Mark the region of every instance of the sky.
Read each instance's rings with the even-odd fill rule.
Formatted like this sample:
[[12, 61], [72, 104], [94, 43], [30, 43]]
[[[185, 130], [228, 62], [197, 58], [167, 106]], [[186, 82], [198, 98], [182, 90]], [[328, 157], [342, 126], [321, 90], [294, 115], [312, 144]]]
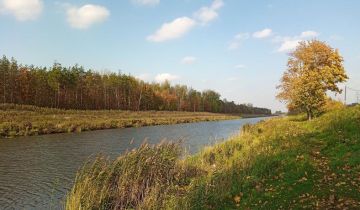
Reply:
[[[66, 66], [77, 64], [103, 72], [122, 72], [150, 82], [169, 80], [173, 84], [184, 84], [199, 90], [211, 89], [216, 91], [229, 101], [240, 103], [251, 103], [255, 106], [270, 108], [274, 111], [285, 110], [285, 105], [275, 99], [280, 78], [285, 70], [289, 52], [296, 48], [299, 41], [314, 39], [321, 40], [338, 49], [344, 58], [345, 69], [350, 78], [346, 85], [355, 89], [360, 89], [360, 0], [300, 0], [296, 1], [274, 0], [108, 0], [70, 0], [66, 1], [36, 0], [0, 0], [0, 54], [16, 58], [19, 63], [40, 66], [50, 66], [56, 61]], [[348, 90], [348, 102], [355, 102], [356, 96], [354, 91]], [[343, 94], [335, 96], [343, 100]]]

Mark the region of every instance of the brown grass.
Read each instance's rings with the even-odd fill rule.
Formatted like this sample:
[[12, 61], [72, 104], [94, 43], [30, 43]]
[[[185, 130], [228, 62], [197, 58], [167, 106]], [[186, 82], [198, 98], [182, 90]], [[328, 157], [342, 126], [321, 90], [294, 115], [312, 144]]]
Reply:
[[58, 133], [79, 132], [95, 130], [118, 128], [158, 125], [196, 122], [235, 119], [240, 117], [238, 116], [201, 112], [181, 112], [159, 111], [142, 111], [138, 112], [115, 110], [103, 110], [99, 111], [81, 110], [66, 110], [46, 108], [24, 105], [4, 104], [0, 104], [0, 137], [10, 137], [36, 135]]

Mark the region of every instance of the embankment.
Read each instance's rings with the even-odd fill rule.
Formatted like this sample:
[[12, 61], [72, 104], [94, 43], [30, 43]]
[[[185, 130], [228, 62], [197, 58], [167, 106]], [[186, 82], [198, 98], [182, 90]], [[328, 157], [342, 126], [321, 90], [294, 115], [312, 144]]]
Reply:
[[182, 149], [176, 144], [163, 144], [156, 146], [144, 145], [140, 148], [121, 156], [113, 162], [101, 156], [95, 161], [90, 161], [79, 171], [73, 187], [67, 196], [66, 209], [157, 209], [161, 208], [170, 209], [332, 209], [358, 209], [360, 204], [360, 106], [355, 107], [331, 111], [312, 121], [305, 121], [301, 116], [270, 119], [252, 126], [245, 126], [241, 134], [233, 137], [223, 143], [205, 149], [194, 156], [190, 156], [184, 159], [180, 158]]

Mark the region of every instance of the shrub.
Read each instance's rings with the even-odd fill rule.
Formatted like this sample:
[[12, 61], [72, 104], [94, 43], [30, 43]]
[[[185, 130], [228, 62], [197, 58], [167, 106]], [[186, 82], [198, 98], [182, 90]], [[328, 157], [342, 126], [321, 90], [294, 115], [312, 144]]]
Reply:
[[343, 109], [345, 106], [341, 101], [334, 100], [330, 98], [329, 97], [326, 101], [326, 102], [323, 108], [322, 109], [323, 112], [328, 112], [332, 111], [339, 110]]

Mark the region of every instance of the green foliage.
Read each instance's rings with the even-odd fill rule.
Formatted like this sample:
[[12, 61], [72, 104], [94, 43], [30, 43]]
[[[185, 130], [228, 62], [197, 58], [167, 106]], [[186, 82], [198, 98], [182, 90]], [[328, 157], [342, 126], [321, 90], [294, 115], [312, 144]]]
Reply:
[[[175, 164], [176, 172], [172, 176], [170, 184], [163, 184], [165, 196], [150, 201], [142, 206], [132, 206], [131, 208], [151, 209], [155, 207], [171, 209], [320, 209], [357, 209], [360, 204], [360, 187], [359, 183], [360, 167], [360, 106], [355, 107], [336, 109], [321, 116], [312, 121], [304, 121], [294, 117], [275, 118], [253, 125], [246, 125], [241, 133], [220, 144], [205, 148], [202, 152], [184, 159], [177, 159]], [[102, 192], [94, 188], [86, 188], [83, 190], [77, 189], [85, 194], [89, 192], [94, 194]], [[130, 164], [128, 169], [138, 175], [137, 170], [142, 171], [137, 164]], [[72, 199], [75, 203], [81, 201], [80, 197], [70, 194], [67, 200]], [[80, 187], [82, 182], [76, 181], [73, 189]], [[126, 190], [120, 189], [115, 185], [111, 185], [125, 194]], [[72, 209], [79, 209], [79, 205], [73, 205]], [[162, 167], [161, 164], [156, 164], [152, 167]], [[81, 199], [91, 199], [87, 195]], [[120, 158], [128, 158], [127, 154]], [[84, 176], [90, 176], [86, 171]], [[129, 183], [134, 179], [129, 177]], [[159, 188], [154, 186], [153, 191]]]

